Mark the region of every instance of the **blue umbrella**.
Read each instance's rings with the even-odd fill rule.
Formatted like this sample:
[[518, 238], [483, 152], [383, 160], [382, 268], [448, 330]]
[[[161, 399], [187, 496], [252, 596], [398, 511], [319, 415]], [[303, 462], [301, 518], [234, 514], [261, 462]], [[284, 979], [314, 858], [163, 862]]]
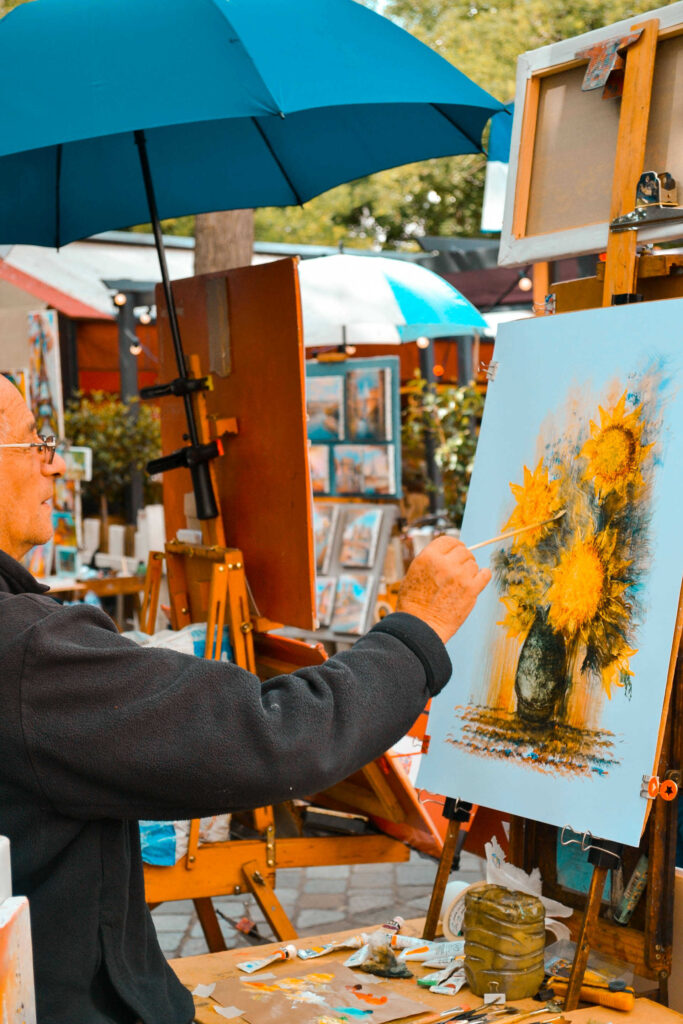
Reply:
[[349, 0], [36, 0], [14, 10], [0, 22], [0, 65], [6, 83], [0, 110], [0, 242], [58, 245], [104, 230], [147, 221], [150, 213], [132, 133], [142, 130], [152, 175], [158, 216], [164, 218], [219, 209], [299, 204], [336, 185], [381, 169], [426, 158], [479, 151], [483, 125], [503, 106], [437, 54], [385, 18]]
[[488, 325], [476, 308], [455, 288], [437, 274], [417, 264], [393, 258], [340, 254], [301, 261], [299, 267], [303, 320], [304, 343], [307, 347], [346, 344], [396, 344], [413, 341], [422, 336], [433, 338], [472, 334], [486, 329]]
[[410, 34], [352, 0], [35, 0], [16, 9], [0, 21], [0, 65], [6, 87], [0, 107], [0, 243], [62, 244], [103, 230], [151, 220], [156, 240], [179, 375], [172, 392], [184, 398], [191, 444], [164, 468], [187, 464], [192, 472], [200, 519], [217, 515], [206, 461], [217, 454], [199, 443], [190, 394], [200, 386], [188, 380], [161, 238], [160, 218], [214, 210], [300, 203], [340, 183], [389, 167], [426, 158], [478, 151], [485, 121], [503, 106]]

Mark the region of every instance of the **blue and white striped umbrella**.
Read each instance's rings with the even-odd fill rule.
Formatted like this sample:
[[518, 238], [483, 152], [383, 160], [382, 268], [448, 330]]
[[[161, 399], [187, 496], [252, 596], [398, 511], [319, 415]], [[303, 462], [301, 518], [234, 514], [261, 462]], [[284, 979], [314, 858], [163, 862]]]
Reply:
[[415, 340], [422, 336], [433, 338], [472, 334], [486, 329], [488, 325], [476, 308], [442, 277], [419, 265], [398, 259], [340, 254], [302, 261], [299, 266], [303, 317], [304, 344], [309, 348], [348, 344], [398, 344]]

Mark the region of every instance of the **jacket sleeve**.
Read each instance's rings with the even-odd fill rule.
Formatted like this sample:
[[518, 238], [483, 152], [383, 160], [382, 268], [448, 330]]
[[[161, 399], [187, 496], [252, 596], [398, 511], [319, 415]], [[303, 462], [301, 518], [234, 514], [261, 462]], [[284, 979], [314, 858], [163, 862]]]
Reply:
[[[162, 649], [140, 647], [118, 634], [105, 614], [86, 606], [54, 607], [54, 611], [39, 613], [27, 633], [21, 677], [24, 739], [39, 791], [62, 814], [85, 819], [104, 817], [182, 819], [259, 806], [320, 791], [374, 759], [404, 735], [430, 698], [446, 684], [451, 672], [449, 656], [437, 635], [419, 619], [402, 613], [388, 616], [347, 651], [331, 658], [324, 664], [273, 678], [266, 682], [232, 664], [209, 661]], [[46, 598], [23, 598], [45, 609]]]

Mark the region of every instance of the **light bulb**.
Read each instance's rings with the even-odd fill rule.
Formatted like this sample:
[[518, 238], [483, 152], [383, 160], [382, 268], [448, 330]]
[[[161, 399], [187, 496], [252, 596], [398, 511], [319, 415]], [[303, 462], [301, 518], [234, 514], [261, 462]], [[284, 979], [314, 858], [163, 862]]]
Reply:
[[354, 345], [346, 345], [345, 348], [345, 353], [352, 356], [356, 353], [357, 349], [358, 348]]
[[125, 293], [121, 292], [117, 292], [114, 297], [113, 301], [116, 306], [121, 307], [125, 305], [127, 301], [127, 297]]
[[430, 339], [424, 336], [416, 338], [416, 343], [418, 348], [423, 349], [427, 349], [430, 344]]
[[139, 356], [142, 352], [142, 346], [139, 344], [131, 344], [129, 348], [130, 353], [135, 356]]
[[528, 276], [524, 275], [519, 279], [518, 284], [519, 289], [525, 292], [527, 292], [531, 290], [533, 286], [533, 282]]
[[143, 311], [139, 316], [139, 322], [144, 325], [147, 325], [151, 323], [151, 313], [148, 311]]
[[443, 365], [439, 364], [435, 364], [433, 368], [433, 373], [435, 377], [440, 377], [444, 375], [445, 369]]

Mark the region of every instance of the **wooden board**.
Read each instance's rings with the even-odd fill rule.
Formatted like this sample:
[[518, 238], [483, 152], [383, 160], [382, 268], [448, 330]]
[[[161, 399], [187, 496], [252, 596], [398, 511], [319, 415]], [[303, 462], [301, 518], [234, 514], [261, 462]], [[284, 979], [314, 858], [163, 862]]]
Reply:
[[[679, 202], [683, 177], [683, 137], [679, 129], [683, 112], [683, 3], [678, 2], [575, 38], [528, 52], [519, 57], [509, 173], [499, 263], [509, 265], [555, 259], [603, 250], [607, 244], [613, 181], [616, 171], [617, 136], [622, 105], [618, 99], [602, 99], [602, 89], [584, 92], [580, 89], [588, 59], [576, 54], [600, 42], [623, 36], [657, 18], [659, 23], [644, 159], [629, 187], [635, 206], [635, 184], [642, 170], [669, 171], [679, 183]], [[640, 228], [638, 241], [659, 241], [681, 237], [683, 220]], [[635, 52], [644, 42], [638, 39], [627, 52]]]
[[[244, 555], [247, 578], [261, 617], [306, 629], [313, 629], [315, 604], [313, 581], [312, 499], [309, 479], [305, 419], [303, 352], [298, 281], [294, 259], [176, 281], [172, 283], [185, 355], [198, 355], [202, 374], [213, 371], [213, 390], [203, 394], [206, 411], [221, 434], [221, 420], [235, 416], [239, 432], [227, 441], [225, 455], [211, 462], [228, 547], [238, 547]], [[189, 469], [176, 469], [164, 474], [164, 505], [168, 538], [185, 526], [184, 495], [192, 491]], [[182, 399], [169, 396], [161, 400], [162, 443], [165, 455], [183, 446], [186, 426]], [[164, 300], [160, 285], [157, 291], [161, 380], [168, 381], [178, 376]]]
[[[171, 966], [184, 984], [191, 990], [199, 984], [209, 984], [222, 978], [235, 977], [239, 974], [235, 964], [256, 954], [252, 950], [241, 948], [218, 953], [171, 960]], [[424, 1004], [426, 1014], [402, 1019], [396, 1024], [432, 1024], [437, 1013], [456, 1005], [478, 1006], [483, 1002], [464, 988], [455, 998], [437, 995], [418, 987], [414, 979], [394, 979], [389, 982], [393, 991]], [[645, 999], [639, 999], [631, 1013], [619, 1012], [618, 1018], [626, 1024], [673, 1024], [683, 1021], [683, 1016]], [[615, 1011], [594, 1006], [564, 1014], [565, 1018], [573, 1024], [607, 1024], [615, 1021]], [[215, 1004], [210, 998], [195, 996], [195, 1020], [203, 1024], [214, 1024], [219, 1017], [212, 1008]], [[299, 948], [311, 945], [317, 945], [356, 933], [356, 928], [298, 940], [294, 944]], [[349, 955], [347, 950], [310, 962], [319, 970], [327, 963], [343, 961]], [[421, 936], [424, 923], [423, 919], [409, 920], [403, 930], [405, 934]], [[292, 970], [288, 964], [274, 963], [266, 969], [276, 974], [285, 974]], [[521, 1000], [513, 1005], [526, 1010], [539, 1010], [539, 1004], [531, 1000]], [[267, 956], [269, 951], [281, 948], [282, 942], [258, 947], [258, 956]], [[365, 931], [378, 927], [381, 922], [366, 925]], [[416, 974], [426, 973], [413, 963]], [[244, 1017], [232, 1018], [239, 1024], [243, 1024]]]

